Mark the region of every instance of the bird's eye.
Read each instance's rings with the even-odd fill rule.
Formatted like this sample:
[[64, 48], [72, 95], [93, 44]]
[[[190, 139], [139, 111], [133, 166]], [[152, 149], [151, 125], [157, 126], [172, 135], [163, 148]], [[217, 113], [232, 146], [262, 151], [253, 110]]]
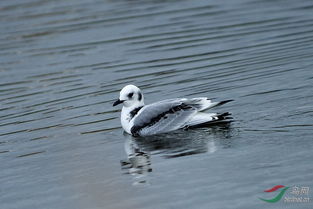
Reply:
[[129, 93], [128, 96], [128, 98], [131, 98], [132, 97], [134, 93]]

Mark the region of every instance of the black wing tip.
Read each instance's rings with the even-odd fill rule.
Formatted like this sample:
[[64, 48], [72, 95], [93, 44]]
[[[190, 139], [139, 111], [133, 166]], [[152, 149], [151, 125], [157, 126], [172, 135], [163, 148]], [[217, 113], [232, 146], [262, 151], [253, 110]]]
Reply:
[[220, 102], [215, 106], [219, 106], [233, 101], [235, 100], [225, 100]]
[[233, 101], [235, 100], [230, 99], [232, 100], [225, 100], [220, 102], [220, 104], [225, 104]]

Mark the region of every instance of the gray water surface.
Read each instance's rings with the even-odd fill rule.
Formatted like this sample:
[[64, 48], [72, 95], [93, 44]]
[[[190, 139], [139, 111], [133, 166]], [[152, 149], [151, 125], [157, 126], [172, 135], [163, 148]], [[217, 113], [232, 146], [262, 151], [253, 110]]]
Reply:
[[[0, 8], [0, 209], [62, 208], [66, 209], [173, 208], [210, 208], [214, 209], [241, 208], [312, 208], [313, 195], [313, 142], [312, 138], [313, 130], [313, 2], [301, 0], [269, 1], [227, 0], [163, 1], [141, 0], [126, 1], [74, 0], [61, 1], [33, 0], [1, 0]], [[119, 120], [120, 108], [111, 106], [123, 86], [131, 83], [139, 86], [144, 93], [146, 103], [177, 97], [191, 97], [206, 96], [217, 101], [231, 99], [236, 100], [213, 110], [217, 112], [230, 111], [234, 118], [234, 122], [205, 128], [178, 131], [170, 134], [137, 139], [123, 133]], [[264, 190], [280, 184], [287, 186], [310, 187], [308, 203], [286, 203], [283, 199], [276, 203], [265, 203], [258, 198], [272, 199], [277, 193], [266, 194]], [[284, 196], [290, 196], [291, 187]], [[126, 163], [129, 159], [133, 166]]]

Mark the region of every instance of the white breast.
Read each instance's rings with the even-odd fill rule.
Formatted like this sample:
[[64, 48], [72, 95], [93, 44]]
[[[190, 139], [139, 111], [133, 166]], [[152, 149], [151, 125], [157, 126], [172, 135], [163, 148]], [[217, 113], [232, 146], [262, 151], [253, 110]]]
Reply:
[[130, 110], [130, 108], [124, 107], [122, 108], [121, 117], [121, 123], [123, 128], [127, 133], [131, 134], [130, 129], [131, 129], [130, 118], [130, 114], [129, 116]]

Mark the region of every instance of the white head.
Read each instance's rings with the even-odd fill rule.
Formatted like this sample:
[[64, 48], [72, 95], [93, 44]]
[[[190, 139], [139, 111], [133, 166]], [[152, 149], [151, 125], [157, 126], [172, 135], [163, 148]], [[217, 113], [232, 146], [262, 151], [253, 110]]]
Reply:
[[123, 103], [124, 107], [130, 107], [135, 106], [133, 107], [143, 106], [144, 104], [144, 99], [140, 89], [134, 85], [127, 85], [120, 91], [120, 95], [118, 100], [115, 102], [114, 102], [113, 106], [115, 106], [121, 103]]

